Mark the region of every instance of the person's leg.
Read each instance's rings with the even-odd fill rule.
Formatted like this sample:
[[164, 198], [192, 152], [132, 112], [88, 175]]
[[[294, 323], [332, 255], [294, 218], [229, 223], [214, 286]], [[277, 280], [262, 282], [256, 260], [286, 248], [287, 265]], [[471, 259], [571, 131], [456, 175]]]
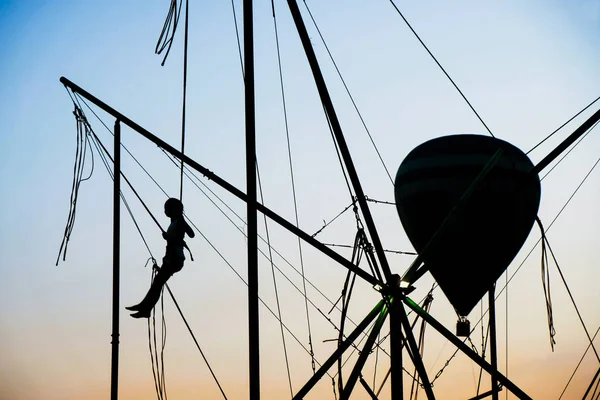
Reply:
[[131, 316], [140, 317], [147, 317], [159, 299], [163, 286], [174, 273], [167, 263], [163, 263], [163, 266], [156, 275], [151, 285], [151, 286], [143, 300], [137, 305], [128, 308], [129, 310], [138, 311], [138, 315], [134, 314]]

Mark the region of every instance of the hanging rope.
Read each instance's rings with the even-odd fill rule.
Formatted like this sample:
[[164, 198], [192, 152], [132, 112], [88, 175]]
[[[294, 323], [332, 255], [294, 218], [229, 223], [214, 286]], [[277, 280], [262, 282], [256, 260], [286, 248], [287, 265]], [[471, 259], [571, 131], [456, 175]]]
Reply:
[[600, 356], [597, 351], [593, 343], [593, 341], [585, 324], [578, 307], [575, 301], [571, 291], [568, 285], [560, 267], [553, 251], [545, 234], [543, 238], [549, 251], [556, 266], [560, 276], [563, 283], [576, 312], [582, 326], [590, 344], [598, 362], [600, 363]]
[[92, 176], [94, 169], [94, 159], [92, 150], [91, 152], [91, 166], [90, 171], [87, 177], [83, 178], [86, 156], [88, 152], [89, 146], [88, 140], [89, 136], [89, 132], [85, 117], [78, 106], [74, 102], [74, 109], [73, 113], [76, 120], [76, 148], [75, 161], [73, 171], [73, 178], [70, 197], [68, 218], [55, 265], [58, 265], [62, 253], [63, 262], [65, 261], [67, 252], [68, 243], [75, 223], [77, 201], [81, 183], [87, 180]]
[[179, 0], [179, 6], [177, 0], [172, 0], [170, 4], [169, 10], [160, 35], [155, 48], [155, 54], [160, 55], [166, 49], [164, 57], [160, 66], [164, 66], [172, 45], [179, 19], [182, 4], [182, 0]]
[[[552, 226], [563, 212], [579, 190], [583, 185], [593, 171], [600, 162], [600, 158], [598, 158], [591, 168], [587, 173], [571, 195], [548, 226], [546, 229], [546, 233], [550, 230]], [[500, 295], [522, 267], [526, 261], [533, 252], [537, 246], [537, 244], [541, 242], [541, 237], [534, 245], [526, 256], [516, 269], [515, 272], [511, 275], [506, 284], [499, 292], [496, 297], [500, 296]]]
[[546, 308], [550, 342], [552, 351], [554, 351], [554, 346], [556, 342], [554, 338], [556, 334], [553, 319], [552, 304], [550, 290], [550, 278], [548, 264], [548, 257], [546, 245], [547, 241], [544, 229], [540, 219], [536, 217], [536, 221], [540, 229], [542, 242], [541, 247], [541, 268], [542, 284], [544, 293]]

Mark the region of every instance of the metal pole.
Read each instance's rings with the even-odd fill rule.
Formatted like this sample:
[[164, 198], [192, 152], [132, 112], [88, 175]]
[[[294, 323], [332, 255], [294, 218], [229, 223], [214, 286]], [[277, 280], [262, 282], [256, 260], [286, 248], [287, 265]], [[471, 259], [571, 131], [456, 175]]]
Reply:
[[561, 143], [537, 164], [531, 171], [535, 173], [539, 173], [543, 169], [555, 159], [572, 144], [597, 122], [600, 121], [600, 110], [595, 113], [579, 127]]
[[358, 337], [369, 325], [381, 311], [384, 306], [384, 301], [381, 300], [354, 330], [343, 343], [338, 346], [337, 350], [323, 363], [319, 369], [297, 393], [293, 398], [293, 400], [303, 399], [314, 386], [327, 372], [342, 355], [344, 352]]
[[248, 261], [248, 301], [249, 335], [249, 400], [258, 400], [260, 396], [259, 321], [258, 276], [257, 212], [257, 202], [255, 130], [254, 65], [253, 42], [253, 19], [252, 0], [244, 0], [243, 6], [244, 36], [244, 56], [245, 108], [246, 142], [246, 183], [247, 187]]
[[407, 305], [435, 329], [439, 332], [465, 354], [490, 374], [496, 374], [497, 379], [518, 398], [522, 400], [531, 400], [531, 398], [510, 380], [499, 372], [494, 370], [492, 366], [483, 359], [463, 342], [454, 335], [438, 321], [420, 307], [410, 298], [406, 297], [403, 302]]
[[382, 326], [388, 314], [388, 307], [384, 306], [380, 312], [378, 317], [365, 343], [362, 351], [359, 356], [353, 369], [350, 374], [342, 393], [340, 395], [340, 400], [348, 400], [360, 376], [365, 363], [380, 332]]
[[397, 311], [403, 327], [405, 335], [405, 340], [408, 346], [407, 348], [409, 356], [412, 355], [411, 358], [421, 380], [422, 384], [427, 396], [428, 400], [435, 400], [435, 396], [420, 354], [418, 346], [413, 335], [412, 328], [405, 310], [404, 309], [402, 303], [400, 303]]
[[111, 365], [111, 400], [118, 400], [118, 374], [119, 352], [119, 317], [120, 255], [120, 189], [121, 159], [120, 148], [121, 138], [120, 121], [117, 119], [114, 126], [114, 168], [113, 175], [114, 179], [113, 194], [113, 287], [112, 310], [112, 344]]
[[[494, 283], [488, 293], [489, 300], [490, 336], [490, 345], [491, 365], [494, 371], [498, 371], [497, 358], [497, 345], [496, 324], [495, 295], [495, 285]], [[491, 373], [491, 378], [492, 400], [499, 400], [498, 387], [498, 382], [495, 373]]]
[[403, 347], [403, 339], [400, 312], [399, 308], [403, 306], [400, 301], [396, 301], [391, 304], [390, 311], [390, 365], [391, 387], [391, 398], [394, 400], [402, 400], [404, 391], [403, 382], [403, 361], [402, 357]]

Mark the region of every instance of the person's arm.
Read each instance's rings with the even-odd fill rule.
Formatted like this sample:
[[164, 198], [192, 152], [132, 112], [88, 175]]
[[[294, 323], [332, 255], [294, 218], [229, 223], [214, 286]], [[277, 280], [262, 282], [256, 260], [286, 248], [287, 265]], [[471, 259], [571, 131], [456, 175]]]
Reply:
[[185, 232], [190, 238], [194, 238], [195, 237], [195, 233], [186, 221], [184, 221], [185, 225]]

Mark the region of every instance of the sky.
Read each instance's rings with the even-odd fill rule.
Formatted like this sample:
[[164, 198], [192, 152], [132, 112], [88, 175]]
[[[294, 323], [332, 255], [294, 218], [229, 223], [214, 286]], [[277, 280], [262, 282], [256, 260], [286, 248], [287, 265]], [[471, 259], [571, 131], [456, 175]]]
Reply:
[[[76, 140], [72, 101], [58, 78], [66, 77], [178, 149], [181, 144], [183, 24], [179, 26], [166, 64], [154, 51], [169, 5], [168, 1], [0, 1], [0, 36], [3, 44], [0, 75], [0, 399], [107, 399], [110, 391], [112, 268], [112, 181], [96, 155], [92, 177], [81, 184], [74, 227], [65, 261], [55, 264], [68, 215]], [[527, 151], [600, 95], [600, 0], [511, 0], [496, 2], [430, 0], [395, 3], [497, 137]], [[384, 162], [384, 168], [304, 6], [300, 6], [366, 195], [372, 199], [393, 203], [393, 186], [385, 170], [393, 177], [404, 157], [416, 146], [435, 137], [456, 133], [487, 134], [484, 127], [387, 1], [333, 0], [307, 3]], [[284, 115], [271, 2], [255, 2], [255, 49], [257, 158], [264, 204], [293, 223], [295, 217], [285, 120], [288, 126], [299, 226], [312, 235], [352, 203], [307, 63], [285, 2], [274, 2], [286, 103]], [[199, 235], [188, 241], [195, 258], [168, 282], [228, 398], [248, 398], [246, 255], [244, 204], [200, 175], [196, 181], [184, 181], [183, 204]], [[304, 243], [299, 249], [297, 238], [270, 222], [267, 231], [274, 250], [275, 273], [266, 257], [259, 256], [261, 307], [261, 395], [265, 400], [291, 397], [279, 324], [272, 314], [280, 306], [294, 392], [312, 375], [307, 318], [299, 269], [305, 269], [311, 336], [317, 362], [323, 362], [335, 348], [336, 331], [323, 314], [339, 325], [339, 311], [329, 311], [341, 292], [347, 271]], [[190, 11], [186, 138], [185, 153], [241, 190], [245, 187], [244, 91], [231, 2], [191, 2]], [[558, 398], [589, 343], [554, 264], [550, 269], [556, 347], [551, 351], [540, 271], [540, 248], [527, 257], [541, 235], [536, 227], [497, 285], [511, 284], [497, 298], [499, 368], [534, 399]], [[600, 328], [599, 262], [600, 173], [595, 168], [548, 232], [549, 241], [591, 336]], [[169, 399], [222, 397], [170, 298], [163, 301], [167, 328], [165, 370]], [[135, 399], [155, 397], [146, 322], [130, 318], [123, 308], [120, 321], [120, 398]], [[548, 227], [600, 156], [600, 136], [594, 130], [542, 182], [541, 220]], [[462, 354], [452, 358], [454, 347], [428, 327], [423, 363], [432, 378], [451, 360], [433, 387], [439, 399], [464, 399], [476, 395], [479, 369]], [[136, 304], [147, 290], [151, 273], [144, 265], [150, 256], [130, 216], [122, 209], [120, 305]], [[179, 171], [157, 147], [124, 126], [122, 143], [171, 197], [179, 195]], [[385, 249], [413, 252], [392, 204], [369, 203]], [[125, 152], [122, 168], [164, 229], [169, 222], [161, 211], [166, 196]], [[162, 258], [164, 243], [156, 226], [128, 187], [122, 189], [155, 259]], [[315, 236], [324, 243], [349, 245], [356, 235], [356, 221], [350, 209]], [[359, 322], [380, 298], [369, 284], [357, 280], [349, 308], [350, 319]], [[562, 398], [579, 400], [600, 365], [589, 351]], [[536, 163], [599, 107], [597, 103], [529, 155]], [[452, 331], [457, 318], [440, 289], [435, 290], [431, 314]], [[380, 383], [390, 364], [382, 352], [371, 355], [364, 371], [365, 380]], [[112, 136], [87, 108], [83, 108], [93, 129], [112, 153]], [[404, 272], [415, 256], [388, 253], [393, 272]], [[308, 398], [334, 398], [330, 377], [325, 378]], [[418, 283], [412, 298], [422, 300], [434, 282], [428, 273]], [[485, 309], [478, 304], [468, 317], [474, 327]], [[115, 120], [90, 105], [109, 129]], [[480, 325], [471, 339], [481, 349]], [[234, 2], [240, 30], [242, 2]], [[360, 386], [352, 398], [369, 398]], [[350, 249], [334, 247], [341, 254], [350, 259]], [[268, 235], [261, 217], [258, 233]], [[484, 372], [483, 391], [491, 385]], [[343, 370], [348, 375], [356, 354]], [[380, 396], [389, 399], [389, 383]], [[268, 248], [261, 240], [260, 249], [268, 256]]]

